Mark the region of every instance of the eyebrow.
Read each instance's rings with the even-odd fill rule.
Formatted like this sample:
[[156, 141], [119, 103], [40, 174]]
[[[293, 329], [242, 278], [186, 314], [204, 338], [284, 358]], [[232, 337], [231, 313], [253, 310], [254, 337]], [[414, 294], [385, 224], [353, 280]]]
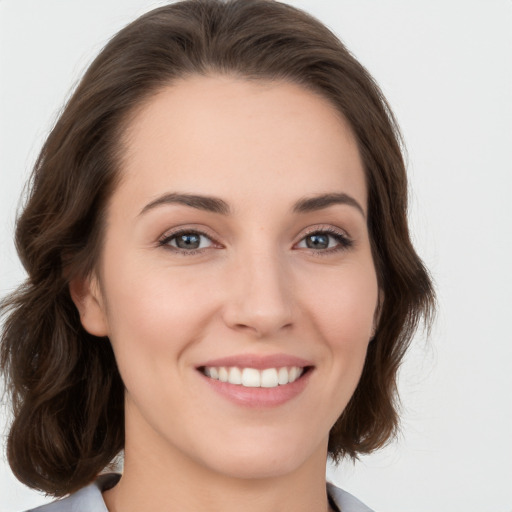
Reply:
[[[228, 203], [222, 199], [211, 196], [181, 193], [167, 193], [157, 198], [149, 203], [141, 210], [140, 215], [161, 205], [174, 204], [180, 204], [194, 208], [224, 215], [230, 215], [231, 209]], [[310, 197], [301, 198], [293, 206], [292, 211], [296, 213], [306, 213], [321, 210], [337, 204], [347, 205], [355, 208], [366, 218], [364, 210], [358, 201], [348, 194], [342, 193], [329, 193]]]
[[297, 201], [292, 210], [297, 213], [305, 213], [323, 209], [333, 205], [339, 204], [351, 206], [357, 209], [361, 213], [364, 218], [366, 218], [365, 212], [362, 206], [356, 199], [349, 195], [344, 193], [330, 193], [326, 194], [322, 194], [317, 196], [303, 198]]
[[169, 204], [180, 204], [192, 207], [198, 209], [208, 211], [225, 215], [229, 215], [231, 210], [227, 202], [221, 199], [209, 196], [191, 194], [175, 193], [169, 193], [161, 196], [146, 205], [142, 210], [139, 215], [141, 215], [158, 206]]

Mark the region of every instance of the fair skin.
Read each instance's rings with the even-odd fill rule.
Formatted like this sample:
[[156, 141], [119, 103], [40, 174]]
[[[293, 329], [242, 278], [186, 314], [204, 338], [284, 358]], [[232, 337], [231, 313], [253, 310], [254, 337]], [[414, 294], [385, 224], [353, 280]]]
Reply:
[[[96, 272], [90, 279], [72, 281], [70, 289], [85, 328], [94, 335], [109, 336], [126, 389], [126, 437], [124, 474], [119, 484], [104, 495], [109, 512], [152, 510], [275, 512], [289, 509], [298, 512], [328, 511], [325, 483], [325, 469], [329, 431], [351, 397], [359, 379], [376, 319], [378, 289], [366, 221], [367, 192], [361, 160], [351, 130], [328, 101], [294, 84], [215, 76], [189, 77], [166, 87], [138, 110], [125, 133], [122, 178], [109, 203], [104, 246]], [[256, 387], [251, 378], [261, 379], [267, 387]], [[228, 374], [228, 382], [219, 381], [219, 372]], [[248, 368], [242, 385], [236, 380]], [[307, 201], [324, 195], [324, 201]]]

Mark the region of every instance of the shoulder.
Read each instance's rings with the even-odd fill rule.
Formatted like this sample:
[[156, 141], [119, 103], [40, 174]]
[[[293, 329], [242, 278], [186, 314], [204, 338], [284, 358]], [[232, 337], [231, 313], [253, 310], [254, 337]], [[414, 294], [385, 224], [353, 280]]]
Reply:
[[337, 487], [330, 483], [327, 483], [327, 489], [329, 495], [337, 506], [340, 511], [347, 512], [374, 512], [359, 500], [352, 495], [345, 491]]
[[102, 496], [102, 492], [114, 486], [120, 480], [120, 475], [115, 473], [100, 475], [96, 481], [67, 497], [42, 506], [37, 508], [25, 512], [108, 512]]

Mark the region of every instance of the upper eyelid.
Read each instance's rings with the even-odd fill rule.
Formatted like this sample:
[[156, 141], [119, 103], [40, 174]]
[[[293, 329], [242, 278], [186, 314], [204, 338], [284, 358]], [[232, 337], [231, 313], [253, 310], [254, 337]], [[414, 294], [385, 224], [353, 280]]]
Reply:
[[[317, 234], [326, 235], [338, 241], [340, 245], [347, 247], [353, 246], [354, 240], [349, 236], [343, 230], [341, 231], [334, 229], [325, 229], [314, 229], [305, 234], [302, 235], [294, 245], [294, 247], [299, 244], [303, 242], [307, 237]], [[324, 249], [319, 252], [325, 252], [329, 251], [329, 249]]]
[[183, 233], [196, 233], [200, 235], [205, 236], [212, 240], [212, 242], [218, 243], [217, 238], [214, 234], [210, 233], [208, 229], [202, 227], [186, 226], [179, 226], [181, 227], [172, 228], [165, 231], [162, 235], [158, 237], [158, 241], [161, 242], [170, 239]]
[[[216, 240], [216, 235], [211, 233], [209, 229], [204, 227], [197, 227], [194, 225], [189, 226], [185, 225], [166, 230], [159, 238], [159, 240], [177, 235], [184, 232], [195, 232], [199, 234], [207, 236], [213, 240]], [[315, 225], [303, 229], [298, 236], [302, 238], [313, 233], [321, 232], [336, 233], [344, 236], [348, 238], [351, 238], [350, 234], [344, 229], [330, 225]]]
[[312, 234], [320, 232], [324, 232], [330, 234], [337, 234], [346, 238], [350, 240], [352, 239], [351, 235], [344, 229], [331, 225], [317, 225], [306, 228], [306, 230], [301, 232], [300, 236], [299, 241], [303, 239], [303, 238]]
[[[168, 231], [158, 238], [157, 243], [157, 247], [166, 249], [182, 256], [190, 256], [203, 253], [213, 248], [222, 248], [222, 245], [217, 242], [215, 238], [202, 230], [196, 229], [184, 228]], [[194, 233], [200, 236], [204, 236], [211, 241], [211, 247], [195, 248], [185, 249], [173, 246], [170, 242], [181, 234], [185, 233]]]

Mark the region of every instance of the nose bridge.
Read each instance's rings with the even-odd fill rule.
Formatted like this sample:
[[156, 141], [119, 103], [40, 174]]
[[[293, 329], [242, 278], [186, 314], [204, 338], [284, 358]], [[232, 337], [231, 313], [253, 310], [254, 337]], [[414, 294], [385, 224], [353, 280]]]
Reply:
[[260, 240], [256, 247], [251, 245], [237, 255], [232, 276], [228, 285], [229, 291], [225, 312], [226, 321], [231, 327], [250, 330], [260, 337], [274, 333], [292, 323], [293, 305], [289, 275], [284, 256], [279, 251], [277, 246], [268, 242], [263, 244]]

